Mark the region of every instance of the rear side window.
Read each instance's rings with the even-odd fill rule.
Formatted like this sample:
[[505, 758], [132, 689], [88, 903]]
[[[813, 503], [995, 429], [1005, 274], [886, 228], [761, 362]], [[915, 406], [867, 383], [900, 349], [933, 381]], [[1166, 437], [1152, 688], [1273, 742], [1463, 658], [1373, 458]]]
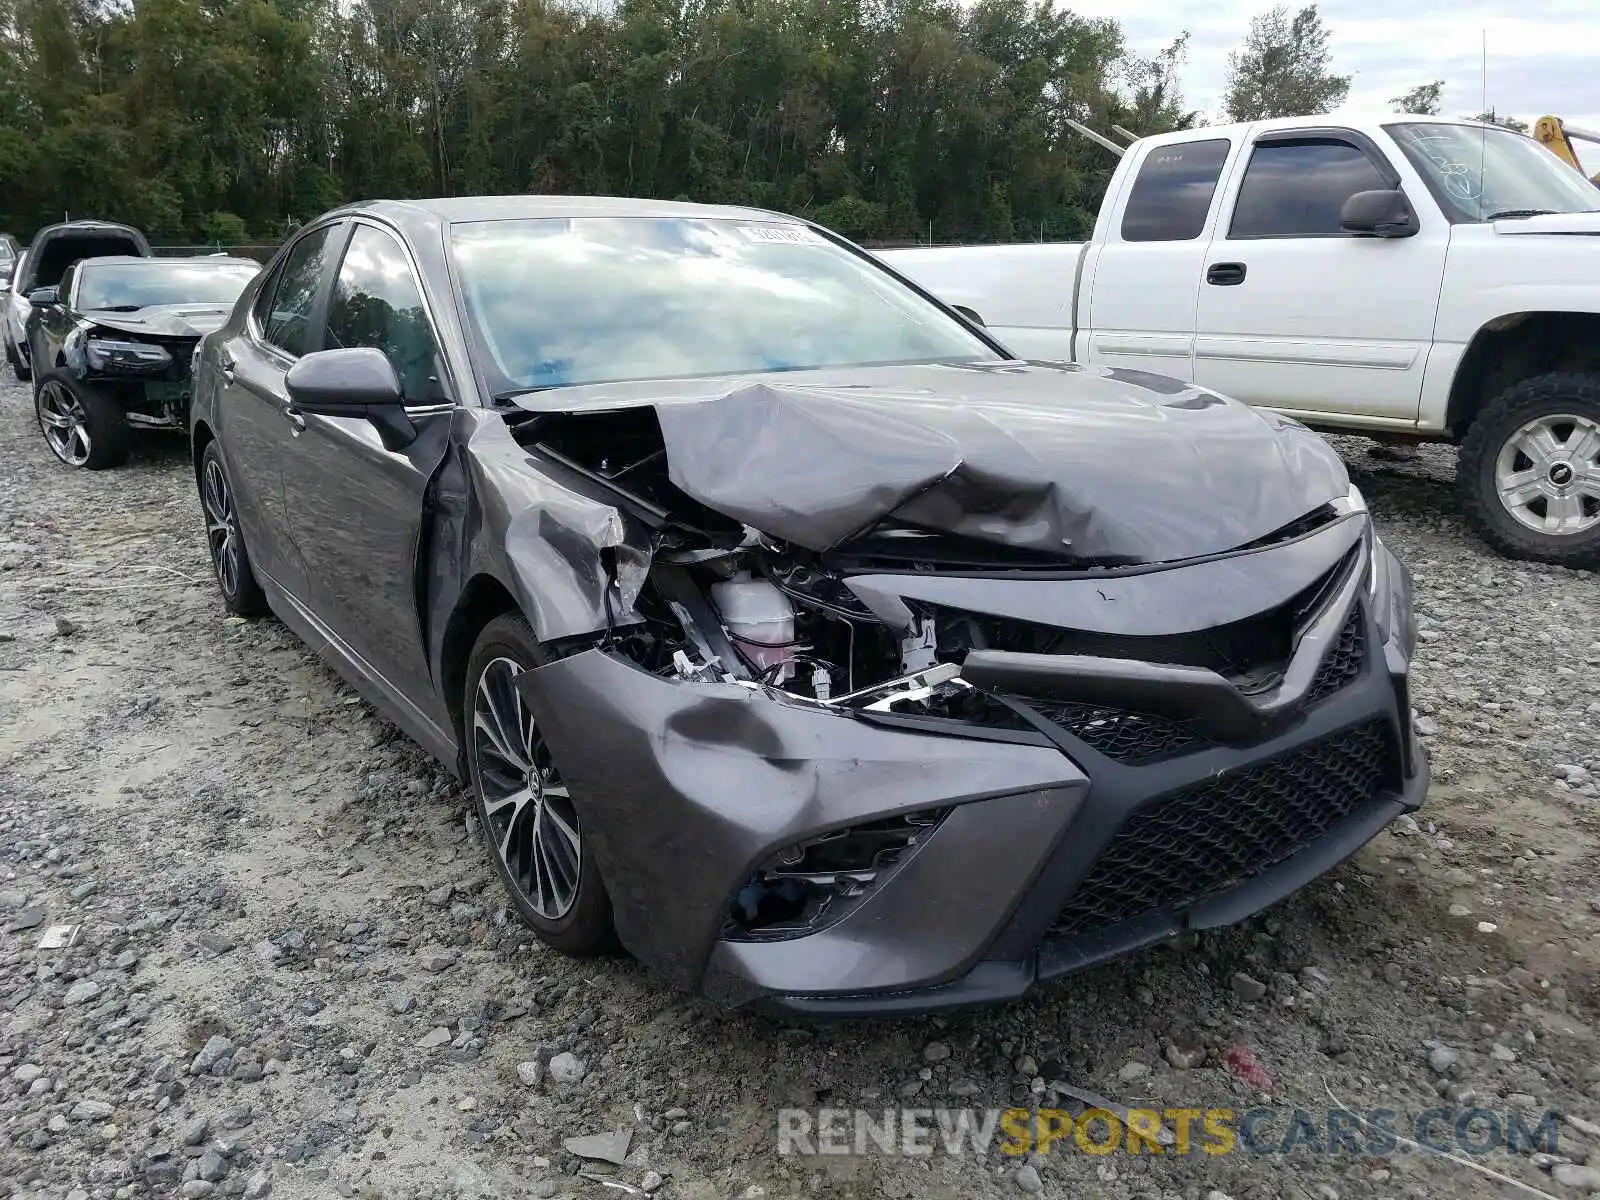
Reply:
[[1200, 236], [1231, 145], [1228, 139], [1179, 143], [1153, 149], [1141, 165], [1122, 218], [1121, 237], [1126, 242], [1189, 241]]
[[268, 282], [272, 297], [265, 309], [258, 308], [257, 315], [265, 340], [297, 358], [307, 352], [311, 312], [324, 271], [329, 248], [328, 243], [333, 225], [310, 232], [291, 248], [276, 279]]
[[1346, 200], [1356, 192], [1383, 189], [1391, 185], [1365, 152], [1350, 143], [1332, 140], [1267, 143], [1256, 146], [1242, 181], [1228, 237], [1249, 238], [1345, 236], [1340, 227], [1340, 212]]

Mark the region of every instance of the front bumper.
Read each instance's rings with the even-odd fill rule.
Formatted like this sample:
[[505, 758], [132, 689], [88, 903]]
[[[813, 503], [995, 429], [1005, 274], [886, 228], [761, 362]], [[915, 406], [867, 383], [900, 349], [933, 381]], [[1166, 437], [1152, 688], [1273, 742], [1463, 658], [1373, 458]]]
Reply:
[[[594, 856], [608, 887], [622, 943], [645, 963], [727, 1005], [754, 1003], [804, 1015], [848, 1017], [928, 1011], [1015, 999], [1037, 983], [1084, 969], [1184, 931], [1233, 923], [1297, 890], [1351, 855], [1397, 816], [1420, 806], [1429, 782], [1427, 759], [1411, 728], [1408, 673], [1409, 588], [1404, 568], [1377, 545], [1382, 572], [1348, 568], [1271, 696], [1223, 701], [1209, 672], [1162, 669], [1140, 661], [974, 653], [965, 673], [1030, 721], [1022, 731], [827, 710], [742, 686], [665, 680], [594, 649], [525, 674], [521, 686], [583, 808]], [[784, 848], [828, 832], [930, 808], [944, 810], [942, 822], [837, 917], [797, 936], [763, 939], [729, 932], [729, 905], [759, 866]], [[1139, 697], [1138, 716], [1110, 707], [1118, 694]]]

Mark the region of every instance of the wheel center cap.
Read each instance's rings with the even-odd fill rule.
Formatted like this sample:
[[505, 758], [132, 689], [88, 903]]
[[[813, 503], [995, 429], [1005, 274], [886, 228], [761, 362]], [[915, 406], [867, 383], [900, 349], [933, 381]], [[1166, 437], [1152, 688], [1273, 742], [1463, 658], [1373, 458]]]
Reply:
[[538, 803], [543, 800], [543, 781], [541, 771], [536, 767], [529, 767], [527, 774], [527, 784], [533, 800]]
[[1571, 483], [1575, 477], [1574, 468], [1568, 463], [1563, 462], [1554, 464], [1549, 468], [1548, 477], [1551, 483], [1559, 487], [1564, 487]]

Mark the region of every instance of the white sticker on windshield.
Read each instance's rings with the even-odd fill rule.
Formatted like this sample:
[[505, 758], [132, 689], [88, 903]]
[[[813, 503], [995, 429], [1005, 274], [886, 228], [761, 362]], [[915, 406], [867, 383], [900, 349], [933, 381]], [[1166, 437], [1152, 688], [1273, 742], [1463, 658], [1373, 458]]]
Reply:
[[739, 227], [746, 237], [760, 242], [805, 245], [825, 244], [825, 239], [808, 227], [799, 225], [743, 225]]

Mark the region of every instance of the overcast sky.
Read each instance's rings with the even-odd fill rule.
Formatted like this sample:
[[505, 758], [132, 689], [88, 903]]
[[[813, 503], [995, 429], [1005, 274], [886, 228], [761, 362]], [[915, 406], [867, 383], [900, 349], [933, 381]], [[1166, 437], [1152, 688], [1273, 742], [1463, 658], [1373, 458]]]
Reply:
[[[1445, 115], [1468, 115], [1481, 111], [1483, 31], [1488, 30], [1487, 95], [1494, 110], [1530, 121], [1548, 113], [1600, 133], [1600, 5], [1594, 0], [1527, 0], [1490, 5], [1446, 0], [1411, 0], [1403, 5], [1377, 0], [1327, 0], [1317, 5], [1330, 32], [1335, 70], [1353, 75], [1350, 105], [1386, 109], [1387, 100], [1418, 84], [1443, 79]], [[1120, 21], [1131, 49], [1150, 56], [1187, 28], [1192, 40], [1181, 80], [1186, 102], [1216, 120], [1225, 83], [1228, 52], [1243, 42], [1251, 17], [1273, 6], [1270, 0], [1061, 0], [1064, 6], [1086, 16], [1112, 16]], [[1600, 169], [1600, 147], [1580, 147], [1590, 170]]]

